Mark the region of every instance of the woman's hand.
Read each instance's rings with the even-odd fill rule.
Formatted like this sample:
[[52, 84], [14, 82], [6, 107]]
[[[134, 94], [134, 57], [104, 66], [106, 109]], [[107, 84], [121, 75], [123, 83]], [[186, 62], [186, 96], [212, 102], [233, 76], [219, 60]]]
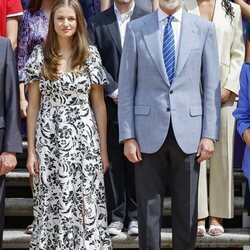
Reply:
[[223, 88], [221, 90], [221, 103], [224, 104], [228, 102], [230, 98], [231, 101], [234, 97], [234, 99], [236, 98], [236, 94], [233, 92], [227, 89]]
[[245, 130], [242, 137], [243, 137], [244, 140], [247, 146], [250, 147], [250, 128], [249, 128]]
[[24, 98], [25, 99], [20, 100], [20, 106], [21, 116], [22, 118], [26, 118], [27, 116], [28, 101]]
[[33, 150], [28, 152], [28, 157], [26, 167], [27, 167], [29, 171], [32, 176], [38, 176], [39, 172], [38, 159], [37, 152], [36, 154], [35, 150]]
[[224, 104], [228, 101], [230, 97], [232, 92], [230, 90], [223, 88], [221, 90], [221, 103]]
[[109, 162], [107, 153], [102, 153], [101, 156], [102, 154], [102, 160], [103, 172], [104, 174], [107, 170], [109, 166]]

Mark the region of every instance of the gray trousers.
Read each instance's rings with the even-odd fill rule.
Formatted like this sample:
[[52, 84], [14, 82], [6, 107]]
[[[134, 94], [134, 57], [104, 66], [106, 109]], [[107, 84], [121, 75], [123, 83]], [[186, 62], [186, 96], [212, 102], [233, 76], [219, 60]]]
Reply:
[[138, 211], [139, 233], [139, 250], [160, 250], [161, 224], [162, 208], [165, 189], [166, 185], [170, 185], [171, 189], [172, 205], [172, 214], [173, 250], [195, 250], [197, 223], [197, 196], [198, 190], [199, 164], [197, 163], [196, 154], [187, 155], [181, 150], [176, 141], [171, 126], [168, 135], [164, 143], [158, 152], [151, 154], [142, 154], [143, 160], [135, 166], [136, 187]]

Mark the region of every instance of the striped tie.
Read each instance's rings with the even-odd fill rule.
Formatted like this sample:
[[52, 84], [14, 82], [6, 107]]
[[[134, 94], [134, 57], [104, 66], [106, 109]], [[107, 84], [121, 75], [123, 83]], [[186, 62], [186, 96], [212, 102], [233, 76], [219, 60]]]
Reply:
[[164, 31], [163, 44], [163, 57], [164, 63], [168, 77], [170, 85], [171, 85], [174, 77], [175, 69], [175, 45], [173, 29], [171, 23], [174, 18], [174, 16], [169, 16], [167, 17], [168, 21]]

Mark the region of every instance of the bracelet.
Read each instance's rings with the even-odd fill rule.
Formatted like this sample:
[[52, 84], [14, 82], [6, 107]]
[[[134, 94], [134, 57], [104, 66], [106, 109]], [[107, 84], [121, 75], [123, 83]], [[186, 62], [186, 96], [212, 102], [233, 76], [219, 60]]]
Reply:
[[25, 100], [26, 102], [26, 99], [24, 98], [19, 100], [21, 101], [19, 102], [21, 102]]

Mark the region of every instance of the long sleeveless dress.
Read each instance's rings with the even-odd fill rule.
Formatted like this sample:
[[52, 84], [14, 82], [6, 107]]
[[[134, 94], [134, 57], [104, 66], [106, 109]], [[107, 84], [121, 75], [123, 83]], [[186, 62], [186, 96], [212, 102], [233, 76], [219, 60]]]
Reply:
[[98, 132], [95, 119], [89, 100], [89, 95], [92, 84], [103, 84], [107, 83], [106, 77], [102, 67], [99, 53], [95, 47], [90, 46], [89, 51], [90, 55], [84, 68], [78, 72], [61, 73], [57, 81], [49, 81], [40, 76], [43, 62], [43, 48], [38, 44], [31, 55], [26, 65], [26, 82], [32, 84], [39, 84], [41, 95], [41, 102], [36, 131], [36, 149], [39, 160], [39, 176], [33, 179], [34, 199], [34, 206], [33, 210], [34, 218], [30, 249], [35, 250], [102, 250], [111, 249], [111, 242], [106, 230], [107, 226], [104, 182]]

